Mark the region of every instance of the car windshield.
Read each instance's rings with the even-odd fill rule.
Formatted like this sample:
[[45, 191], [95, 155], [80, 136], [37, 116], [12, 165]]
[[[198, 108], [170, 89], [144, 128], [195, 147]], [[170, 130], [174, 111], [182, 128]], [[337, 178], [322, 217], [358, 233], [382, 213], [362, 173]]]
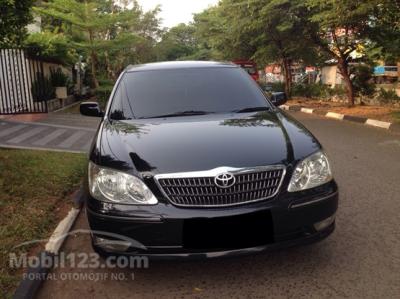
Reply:
[[165, 70], [137, 71], [125, 73], [118, 86], [114, 96], [110, 111], [111, 119], [122, 119], [166, 117], [232, 112], [257, 107], [271, 107], [262, 92], [251, 78], [240, 68], [226, 67], [214, 68], [171, 69]]
[[243, 69], [247, 71], [250, 75], [253, 75], [257, 73], [256, 69], [254, 68], [256, 67], [248, 66], [242, 66]]

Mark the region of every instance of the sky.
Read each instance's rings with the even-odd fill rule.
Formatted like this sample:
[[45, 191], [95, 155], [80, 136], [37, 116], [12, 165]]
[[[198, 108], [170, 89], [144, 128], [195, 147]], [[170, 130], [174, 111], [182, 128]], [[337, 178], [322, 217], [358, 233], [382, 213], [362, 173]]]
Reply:
[[218, 0], [138, 0], [139, 3], [146, 11], [154, 8], [158, 4], [162, 5], [161, 6], [162, 11], [159, 16], [163, 19], [162, 24], [163, 27], [172, 27], [180, 23], [187, 23], [193, 20], [192, 15], [193, 13], [197, 13], [202, 11], [211, 5], [218, 3]]

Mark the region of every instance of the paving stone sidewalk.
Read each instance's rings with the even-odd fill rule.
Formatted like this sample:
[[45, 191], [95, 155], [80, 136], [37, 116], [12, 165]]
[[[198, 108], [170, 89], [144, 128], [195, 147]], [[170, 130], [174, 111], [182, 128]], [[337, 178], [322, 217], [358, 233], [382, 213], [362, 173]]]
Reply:
[[11, 121], [7, 119], [0, 120], [0, 147], [9, 148], [16, 148], [39, 149], [60, 151], [73, 152], [79, 152], [86, 153], [89, 149], [97, 127], [99, 122], [99, 118], [91, 118], [85, 117], [75, 114], [52, 113], [36, 122]]

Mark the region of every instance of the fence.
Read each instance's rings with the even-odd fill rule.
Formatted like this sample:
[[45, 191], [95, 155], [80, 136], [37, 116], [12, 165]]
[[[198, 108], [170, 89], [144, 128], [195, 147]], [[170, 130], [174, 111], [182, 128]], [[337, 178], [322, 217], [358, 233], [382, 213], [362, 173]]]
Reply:
[[0, 49], [0, 114], [42, 113], [47, 111], [47, 100], [52, 97], [54, 92], [43, 72], [43, 62], [36, 56], [35, 51], [22, 49]]

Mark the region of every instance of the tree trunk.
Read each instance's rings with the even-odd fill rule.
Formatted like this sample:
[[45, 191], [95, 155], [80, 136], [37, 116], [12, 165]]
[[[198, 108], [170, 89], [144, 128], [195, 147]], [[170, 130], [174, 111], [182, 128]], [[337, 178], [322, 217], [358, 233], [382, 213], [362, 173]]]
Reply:
[[89, 39], [91, 47], [90, 53], [91, 61], [92, 82], [92, 83], [95, 89], [99, 88], [99, 84], [96, 75], [96, 53], [93, 47], [94, 39], [94, 35], [91, 29], [88, 30], [89, 35]]
[[398, 77], [398, 81], [400, 82], [400, 61], [397, 62]]
[[92, 51], [91, 54], [91, 65], [92, 79], [92, 83], [95, 89], [99, 87], [99, 84], [96, 75], [96, 55], [94, 51]]
[[350, 106], [354, 106], [355, 102], [354, 91], [352, 80], [351, 82], [348, 66], [348, 63], [342, 59], [338, 59], [338, 65], [340, 73], [342, 76], [346, 86], [347, 91], [348, 101]]
[[284, 58], [283, 61], [283, 65], [285, 81], [285, 92], [288, 98], [292, 97], [291, 96], [292, 80], [291, 70], [290, 66], [291, 66], [290, 60], [286, 58]]
[[106, 66], [108, 77], [109, 79], [114, 80], [116, 79], [116, 77], [115, 73], [112, 68], [110, 62], [109, 58], [108, 53], [106, 50], [104, 53]]

